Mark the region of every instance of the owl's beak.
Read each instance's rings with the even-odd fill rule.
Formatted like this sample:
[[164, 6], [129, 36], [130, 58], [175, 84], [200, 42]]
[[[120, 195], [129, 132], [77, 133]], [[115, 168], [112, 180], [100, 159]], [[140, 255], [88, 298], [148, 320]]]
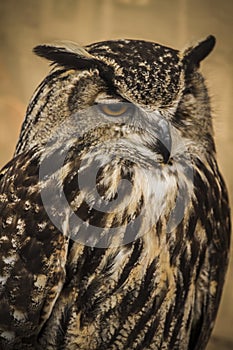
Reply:
[[155, 147], [156, 152], [160, 153], [162, 155], [164, 162], [164, 163], [168, 163], [170, 156], [172, 144], [172, 140], [171, 135], [169, 124], [163, 117], [157, 124], [157, 130], [156, 137], [157, 135]]
[[147, 139], [146, 146], [151, 150], [161, 156], [162, 156], [163, 162], [164, 164], [168, 163], [170, 156], [172, 146], [171, 127], [169, 122], [158, 113], [153, 112], [151, 116], [147, 119], [146, 126], [145, 130], [146, 128]]

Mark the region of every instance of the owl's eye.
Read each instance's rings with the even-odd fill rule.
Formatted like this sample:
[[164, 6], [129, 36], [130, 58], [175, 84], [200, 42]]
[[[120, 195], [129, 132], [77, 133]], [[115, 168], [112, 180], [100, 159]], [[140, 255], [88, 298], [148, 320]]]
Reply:
[[115, 117], [123, 116], [125, 114], [129, 111], [132, 107], [130, 103], [115, 103], [111, 104], [110, 103], [106, 104], [98, 104], [99, 109], [100, 107], [101, 112], [108, 116]]

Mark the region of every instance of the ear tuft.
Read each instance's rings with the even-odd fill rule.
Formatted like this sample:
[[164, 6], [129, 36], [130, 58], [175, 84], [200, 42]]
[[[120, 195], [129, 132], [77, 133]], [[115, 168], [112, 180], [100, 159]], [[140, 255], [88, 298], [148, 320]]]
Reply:
[[215, 45], [216, 41], [215, 36], [211, 35], [204, 40], [200, 42], [196, 45], [185, 50], [183, 60], [186, 65], [188, 69], [192, 69], [194, 66], [198, 67], [201, 61], [206, 58], [213, 49]]
[[98, 61], [92, 56], [83, 48], [78, 46], [73, 47], [50, 45], [39, 45], [34, 48], [33, 51], [36, 55], [47, 59], [53, 63], [51, 64], [57, 64], [65, 67], [71, 69], [87, 69], [96, 67]]

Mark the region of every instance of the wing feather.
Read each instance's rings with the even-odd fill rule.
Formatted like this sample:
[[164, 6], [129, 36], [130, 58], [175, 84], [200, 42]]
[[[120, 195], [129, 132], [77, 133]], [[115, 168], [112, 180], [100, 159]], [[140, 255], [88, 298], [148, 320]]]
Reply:
[[14, 158], [2, 171], [0, 177], [0, 248], [1, 252], [0, 259], [0, 344], [6, 349], [20, 345], [23, 339], [35, 337], [49, 316], [62, 287], [65, 277], [65, 264], [67, 252], [68, 239], [51, 223], [44, 209], [40, 194], [38, 178], [39, 166], [39, 158], [34, 149], [25, 154], [21, 154]]

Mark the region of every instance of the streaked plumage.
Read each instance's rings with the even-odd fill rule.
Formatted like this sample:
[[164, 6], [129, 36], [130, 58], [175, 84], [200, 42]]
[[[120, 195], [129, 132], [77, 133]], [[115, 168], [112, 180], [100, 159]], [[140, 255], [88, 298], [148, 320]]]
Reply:
[[57, 46], [47, 45], [35, 47], [35, 53], [54, 62], [55, 67], [37, 89], [29, 105], [14, 157], [0, 172], [0, 294], [0, 349], [153, 350], [157, 349], [198, 350], [205, 348], [212, 330], [222, 291], [228, 259], [230, 235], [230, 216], [226, 189], [217, 166], [208, 93], [202, 76], [199, 71], [199, 64], [213, 48], [215, 39], [211, 36], [202, 42], [182, 52], [144, 41], [124, 40], [101, 42], [82, 48], [73, 44]]

